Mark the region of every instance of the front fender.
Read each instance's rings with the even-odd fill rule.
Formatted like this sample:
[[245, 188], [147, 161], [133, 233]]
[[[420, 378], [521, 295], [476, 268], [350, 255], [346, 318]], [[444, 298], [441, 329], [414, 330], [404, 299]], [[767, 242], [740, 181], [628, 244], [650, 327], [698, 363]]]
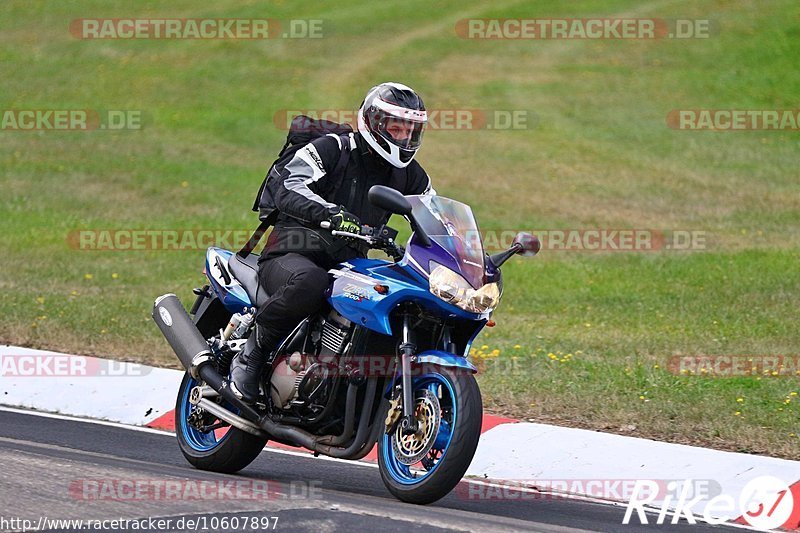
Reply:
[[[477, 368], [463, 356], [439, 350], [428, 350], [415, 355], [412, 361], [412, 379], [429, 370], [424, 368], [424, 365], [435, 365], [449, 367], [459, 368], [474, 374], [477, 373]], [[384, 391], [386, 397], [390, 397], [391, 393], [393, 387], [401, 382], [402, 378], [402, 373], [398, 367], [394, 380], [389, 380]]]
[[428, 350], [416, 355], [412, 363], [417, 365], [426, 364], [433, 364], [441, 366], [461, 368], [469, 371], [472, 373], [477, 373], [477, 368], [463, 356], [458, 355], [440, 350]]

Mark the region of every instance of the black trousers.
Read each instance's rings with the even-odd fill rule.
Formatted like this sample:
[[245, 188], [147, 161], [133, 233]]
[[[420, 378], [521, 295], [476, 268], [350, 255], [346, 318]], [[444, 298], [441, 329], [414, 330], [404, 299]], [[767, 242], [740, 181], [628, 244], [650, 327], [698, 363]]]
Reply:
[[266, 302], [259, 309], [255, 319], [258, 325], [258, 339], [262, 352], [266, 355], [276, 348], [278, 344], [302, 319], [320, 309], [325, 301], [325, 292], [329, 286], [329, 277], [326, 269], [318, 265], [307, 257], [296, 253], [289, 253], [263, 260], [259, 265], [258, 275], [260, 284], [270, 296]]

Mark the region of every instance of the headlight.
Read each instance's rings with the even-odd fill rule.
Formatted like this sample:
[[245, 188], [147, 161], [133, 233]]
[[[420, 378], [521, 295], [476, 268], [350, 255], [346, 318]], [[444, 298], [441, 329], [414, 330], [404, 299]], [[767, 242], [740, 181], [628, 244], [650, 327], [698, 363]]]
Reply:
[[487, 284], [477, 290], [473, 289], [465, 279], [455, 272], [441, 265], [432, 262], [431, 266], [436, 265], [432, 270], [429, 279], [430, 292], [439, 298], [466, 311], [474, 313], [483, 313], [493, 310], [499, 303], [501, 292], [497, 283]]

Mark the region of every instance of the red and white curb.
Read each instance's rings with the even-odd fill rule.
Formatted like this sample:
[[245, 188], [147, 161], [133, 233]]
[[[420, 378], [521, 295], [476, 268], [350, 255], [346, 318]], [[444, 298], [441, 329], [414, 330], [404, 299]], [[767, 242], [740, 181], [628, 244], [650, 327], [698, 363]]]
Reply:
[[[764, 493], [763, 513], [787, 512], [785, 504], [791, 501], [790, 513], [780, 528], [800, 531], [800, 462], [668, 443], [585, 430], [517, 421], [485, 414], [478, 448], [466, 478], [488, 481], [485, 485], [473, 482], [468, 489], [458, 490], [460, 497], [479, 499], [521, 499], [572, 495], [609, 503], [627, 504], [631, 486], [638, 480], [654, 480], [662, 490], [671, 481], [683, 483], [690, 478], [695, 485], [712, 489], [714, 494], [728, 495], [736, 503], [744, 490], [751, 490], [753, 480], [765, 476], [776, 478], [792, 489], [781, 501]], [[98, 358], [0, 345], [0, 405], [24, 408], [174, 431], [174, 409], [176, 394], [184, 372]], [[753, 524], [756, 520], [743, 521], [741, 506], [708, 505], [702, 501], [692, 507], [693, 516], [702, 517], [706, 509], [709, 516], [747, 525]], [[657, 500], [647, 509], [674, 511], [679, 504], [677, 497], [670, 501]], [[365, 461], [377, 461], [374, 449]], [[274, 447], [298, 450], [291, 447], [270, 443]]]

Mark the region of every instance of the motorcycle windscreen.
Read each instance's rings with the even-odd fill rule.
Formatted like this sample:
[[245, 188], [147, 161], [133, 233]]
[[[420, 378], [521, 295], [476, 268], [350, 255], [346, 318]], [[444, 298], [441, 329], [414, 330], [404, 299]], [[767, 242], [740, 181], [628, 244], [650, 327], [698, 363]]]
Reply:
[[469, 206], [446, 197], [427, 195], [407, 196], [413, 207], [413, 215], [420, 226], [435, 243], [451, 256], [458, 268], [459, 272], [473, 288], [478, 289], [484, 285], [485, 273], [484, 251], [477, 223]]

